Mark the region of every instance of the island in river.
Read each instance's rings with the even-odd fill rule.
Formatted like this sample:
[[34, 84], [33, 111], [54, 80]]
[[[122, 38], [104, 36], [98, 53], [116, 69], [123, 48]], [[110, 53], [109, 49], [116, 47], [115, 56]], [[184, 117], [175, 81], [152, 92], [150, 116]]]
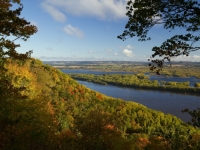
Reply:
[[[188, 80], [189, 82], [189, 88], [197, 87], [200, 80], [200, 63], [196, 62], [176, 62], [172, 65], [166, 64], [164, 69], [159, 76], [151, 72], [149, 72], [148, 63], [142, 62], [89, 62], [73, 62], [63, 61], [61, 62], [44, 62], [50, 64], [55, 67], [60, 68], [64, 73], [69, 74], [81, 74], [108, 75], [117, 74], [121, 75], [132, 74], [142, 74], [149, 75], [148, 80], [156, 80], [157, 80], [160, 85], [160, 81], [171, 82], [186, 82], [181, 86], [188, 86]], [[158, 90], [149, 88], [141, 88], [119, 87], [119, 85], [115, 86], [111, 85], [103, 85], [91, 83], [92, 82], [81, 81], [77, 79], [81, 84], [85, 85], [90, 88], [112, 97], [120, 98], [124, 100], [133, 101], [140, 103], [148, 107], [153, 109], [163, 111], [161, 112], [172, 114], [180, 118], [185, 122], [190, 121], [190, 116], [187, 114], [181, 112], [182, 109], [188, 108], [192, 110], [200, 106], [200, 98], [197, 93], [194, 93], [170, 90], [168, 93], [166, 89], [164, 90]], [[157, 84], [156, 81], [153, 82]]]

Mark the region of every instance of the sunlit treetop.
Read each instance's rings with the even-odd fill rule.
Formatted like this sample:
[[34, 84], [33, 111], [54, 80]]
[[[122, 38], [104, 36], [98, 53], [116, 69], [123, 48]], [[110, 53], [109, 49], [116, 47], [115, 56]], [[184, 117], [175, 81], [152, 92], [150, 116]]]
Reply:
[[20, 16], [23, 6], [20, 0], [0, 0], [0, 58], [10, 57], [13, 58], [21, 59], [30, 57], [30, 55], [32, 52], [33, 51], [29, 51], [25, 54], [20, 54], [16, 52], [16, 48], [21, 46], [19, 44], [15, 44], [15, 42], [17, 39], [21, 39], [25, 41], [32, 35], [37, 32], [37, 30], [36, 26], [30, 24], [30, 23]]
[[[123, 34], [117, 37], [122, 40], [126, 40], [127, 38], [138, 37], [138, 41], [144, 41], [152, 39], [147, 35], [150, 29], [154, 26], [158, 24], [163, 24], [164, 29], [166, 29], [170, 31], [177, 27], [185, 29], [185, 35], [176, 35], [162, 43], [161, 47], [156, 47], [156, 46], [152, 48], [153, 53], [149, 60], [151, 62], [149, 65], [151, 70], [156, 70], [158, 74], [161, 69], [162, 71], [163, 64], [165, 60], [170, 61], [174, 57], [176, 57], [180, 55], [184, 55], [188, 56], [190, 52], [199, 50], [200, 47], [195, 47], [194, 43], [198, 42], [200, 38], [199, 34], [200, 26], [200, 5], [198, 1], [190, 0], [128, 0], [126, 10], [127, 8], [127, 15], [129, 19], [126, 25]], [[162, 58], [155, 58], [160, 57]]]

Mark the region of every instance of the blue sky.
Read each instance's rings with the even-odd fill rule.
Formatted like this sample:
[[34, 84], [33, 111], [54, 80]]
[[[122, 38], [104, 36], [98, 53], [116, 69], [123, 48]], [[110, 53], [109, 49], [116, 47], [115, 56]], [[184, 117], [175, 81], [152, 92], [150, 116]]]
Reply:
[[[117, 36], [123, 33], [126, 23], [128, 19], [125, 14], [126, 12], [126, 0], [37, 0], [31, 1], [25, 0], [21, 0], [24, 6], [21, 16], [38, 27], [38, 32], [35, 34], [26, 42], [18, 40], [17, 42], [21, 44], [21, 48], [16, 49], [20, 52], [25, 52], [29, 50], [33, 50], [32, 58], [33, 57], [43, 60], [52, 60], [77, 61], [82, 60], [93, 61], [98, 60], [102, 61], [106, 60], [133, 61], [146, 61], [152, 54], [151, 48], [154, 46], [160, 46], [165, 39], [183, 31], [179, 29], [174, 30], [171, 32], [166, 31], [162, 26], [156, 26], [149, 32], [149, 36], [151, 36], [152, 40], [145, 42], [141, 42], [137, 41], [137, 38], [131, 38], [125, 41], [116, 38]], [[200, 61], [200, 52], [191, 53], [189, 57], [182, 56], [174, 60]]]

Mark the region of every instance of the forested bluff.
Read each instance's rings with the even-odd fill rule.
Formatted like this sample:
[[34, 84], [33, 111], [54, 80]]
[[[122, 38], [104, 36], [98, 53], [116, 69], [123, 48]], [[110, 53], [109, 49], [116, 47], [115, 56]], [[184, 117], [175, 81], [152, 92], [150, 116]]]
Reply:
[[133, 102], [127, 102], [120, 99], [112, 98], [92, 90], [80, 84], [69, 76], [63, 73], [59, 70], [43, 63], [39, 60], [31, 58], [26, 60], [8, 59], [1, 59], [0, 62], [2, 65], [0, 72], [1, 83], [0, 88], [1, 99], [0, 104], [0, 149], [6, 150], [13, 149], [46, 149], [93, 150], [115, 150], [154, 149], [200, 149], [200, 129], [187, 124], [183, 122], [177, 117], [154, 110], [148, 108], [140, 104]]

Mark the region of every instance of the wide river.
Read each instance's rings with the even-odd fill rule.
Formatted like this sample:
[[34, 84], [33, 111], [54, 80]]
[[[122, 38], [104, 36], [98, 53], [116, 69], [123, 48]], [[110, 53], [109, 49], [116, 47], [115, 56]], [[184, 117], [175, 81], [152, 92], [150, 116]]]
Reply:
[[[176, 116], [186, 122], [190, 121], [191, 117], [187, 114], [186, 113], [182, 113], [181, 110], [185, 108], [189, 108], [191, 110], [195, 109], [200, 106], [200, 96], [191, 95], [179, 94], [167, 92], [160, 91], [146, 90], [141, 90], [130, 88], [121, 87], [110, 85], [102, 85], [84, 81], [78, 81], [79, 83], [84, 85], [89, 88], [97, 91], [106, 95], [111, 96], [116, 98], [120, 98], [127, 101], [132, 101], [145, 105], [146, 107], [161, 111], [167, 114], [171, 114]], [[188, 81], [192, 82], [191, 86], [193, 86], [195, 82], [200, 82], [200, 79], [197, 79], [193, 77], [187, 78], [182, 78], [174, 77], [168, 78], [152, 76], [151, 78], [155, 80], [161, 80], [159, 79], [166, 81], [180, 81], [178, 82]], [[121, 74], [121, 73], [126, 74], [131, 72], [104, 72], [100, 71], [80, 70], [60, 70], [67, 74], [72, 73], [77, 73], [98, 74], [112, 74], [116, 73]]]

